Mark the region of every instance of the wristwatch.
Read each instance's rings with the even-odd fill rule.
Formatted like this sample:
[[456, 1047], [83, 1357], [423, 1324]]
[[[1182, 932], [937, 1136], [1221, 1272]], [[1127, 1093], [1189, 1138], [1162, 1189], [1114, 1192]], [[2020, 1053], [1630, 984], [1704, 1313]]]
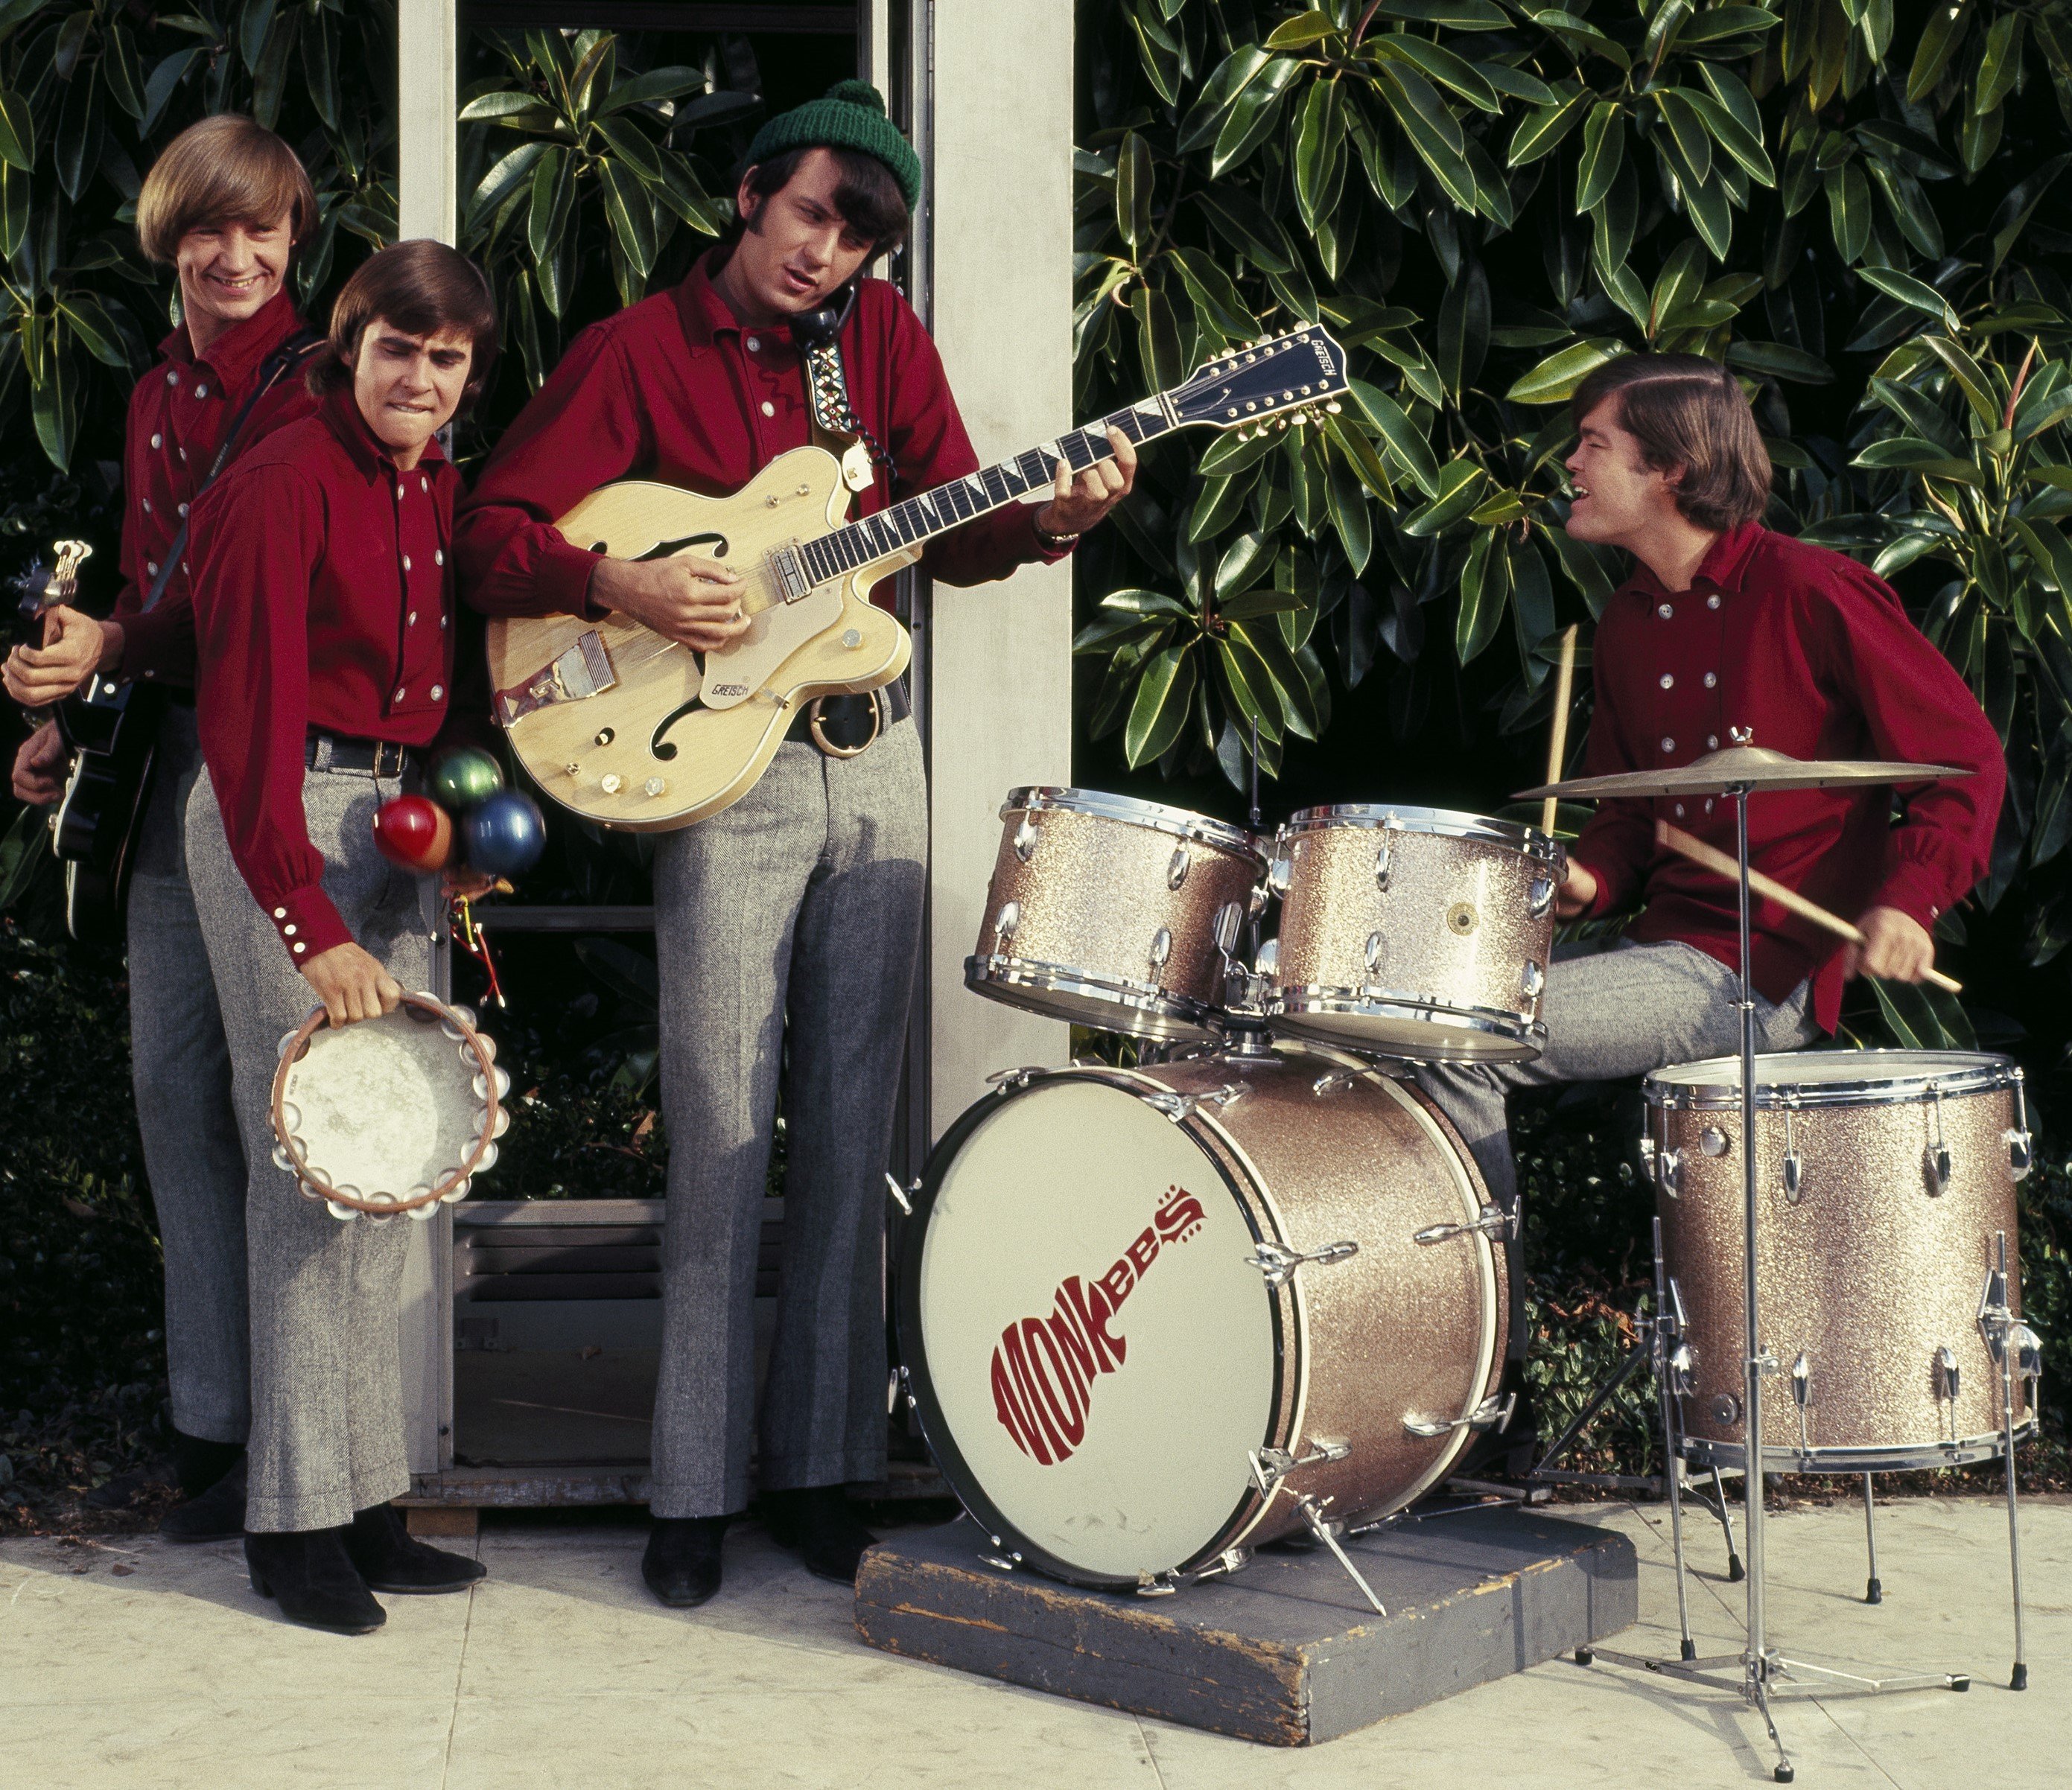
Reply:
[[1038, 522], [1033, 524], [1038, 543], [1047, 552], [1061, 552], [1069, 548], [1080, 538], [1079, 532], [1059, 534], [1046, 530]]

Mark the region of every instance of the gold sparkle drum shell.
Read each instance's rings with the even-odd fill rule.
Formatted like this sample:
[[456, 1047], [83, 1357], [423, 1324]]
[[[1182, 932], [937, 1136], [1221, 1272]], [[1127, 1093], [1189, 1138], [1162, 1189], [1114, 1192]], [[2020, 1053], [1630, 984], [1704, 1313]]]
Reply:
[[1463, 1144], [1418, 1090], [1349, 1056], [1287, 1045], [1126, 1071], [1096, 1065], [1017, 1074], [962, 1116], [932, 1156], [898, 1247], [899, 1336], [909, 1390], [938, 1465], [1005, 1556], [1078, 1583], [1124, 1588], [1235, 1568], [1250, 1548], [1304, 1524], [1301, 1500], [1327, 1501], [1330, 1519], [1379, 1520], [1437, 1484], [1493, 1410], [1508, 1333], [1501, 1225]]
[[[2016, 1185], [2031, 1160], [2021, 1069], [2006, 1057], [1968, 1052], [1828, 1050], [1757, 1056], [1758, 1293], [1761, 1347], [1778, 1363], [1763, 1396], [1763, 1457], [1770, 1471], [1853, 1472], [1953, 1464], [1999, 1455], [2004, 1447], [2002, 1377], [1985, 1314], [1996, 1301], [2019, 1317]], [[1642, 1145], [1655, 1179], [1667, 1266], [1684, 1318], [1687, 1355], [1671, 1368], [1690, 1457], [1698, 1464], [1741, 1465], [1745, 1449], [1744, 1197], [1740, 1059], [1729, 1057], [1665, 1068], [1646, 1078], [1649, 1131]], [[2034, 1423], [2020, 1373], [2013, 1377], [2017, 1437]], [[2006, 1279], [1997, 1281], [2004, 1238]]]
[[1361, 804], [1301, 810], [1281, 829], [1269, 884], [1281, 899], [1278, 937], [1265, 971], [1276, 991], [1270, 1003], [1277, 1029], [1371, 1053], [1420, 1060], [1519, 1061], [1540, 1055], [1548, 1034], [1539, 1010], [1552, 945], [1554, 896], [1564, 873], [1565, 854], [1556, 840], [1531, 827], [1462, 812], [1409, 806]]
[[974, 955], [966, 961], [967, 986], [989, 998], [1097, 1028], [1161, 1040], [1198, 1041], [1211, 1037], [1238, 930], [1264, 904], [1264, 844], [1246, 830], [1198, 814], [1096, 790], [1029, 787], [1011, 791], [1001, 812], [1005, 826]]

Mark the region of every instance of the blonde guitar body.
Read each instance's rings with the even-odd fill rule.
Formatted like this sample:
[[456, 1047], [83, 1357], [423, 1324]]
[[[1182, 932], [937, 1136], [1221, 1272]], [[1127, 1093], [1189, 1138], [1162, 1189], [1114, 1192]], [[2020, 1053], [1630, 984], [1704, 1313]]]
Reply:
[[492, 618], [487, 648], [499, 718], [520, 762], [554, 801], [605, 826], [634, 831], [666, 831], [693, 823], [740, 799], [765, 770], [799, 710], [817, 696], [876, 689], [902, 675], [911, 659], [911, 638], [896, 618], [867, 601], [873, 585], [920, 555], [911, 547], [809, 588], [799, 571], [798, 545], [842, 524], [849, 497], [835, 458], [810, 446], [783, 454], [734, 495], [715, 499], [656, 482], [626, 482], [601, 487], [559, 519], [556, 528], [571, 543], [619, 559], [709, 556], [740, 575], [750, 629], [724, 651], [701, 655], [621, 616]]

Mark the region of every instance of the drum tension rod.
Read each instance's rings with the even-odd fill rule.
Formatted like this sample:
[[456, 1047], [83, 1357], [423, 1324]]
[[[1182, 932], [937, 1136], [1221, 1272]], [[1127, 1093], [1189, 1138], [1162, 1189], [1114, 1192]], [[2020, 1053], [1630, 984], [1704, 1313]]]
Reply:
[[1294, 1251], [1264, 1239], [1256, 1243], [1255, 1253], [1243, 1259], [1260, 1270], [1268, 1286], [1277, 1287], [1288, 1284], [1299, 1268], [1307, 1263], [1328, 1264], [1350, 1258], [1359, 1252], [1359, 1244], [1354, 1240], [1343, 1240], [1310, 1252]]
[[1494, 1239], [1515, 1238], [1517, 1234], [1516, 1212], [1507, 1213], [1493, 1204], [1482, 1207], [1478, 1218], [1470, 1223], [1442, 1223], [1429, 1226], [1413, 1234], [1414, 1243], [1428, 1246], [1476, 1234]]
[[1468, 1414], [1449, 1420], [1424, 1418], [1405, 1415], [1403, 1426], [1408, 1433], [1423, 1439], [1437, 1438], [1459, 1429], [1495, 1430], [1500, 1434], [1506, 1431], [1513, 1414], [1517, 1396], [1515, 1392], [1499, 1401], [1494, 1398], [1485, 1400]]

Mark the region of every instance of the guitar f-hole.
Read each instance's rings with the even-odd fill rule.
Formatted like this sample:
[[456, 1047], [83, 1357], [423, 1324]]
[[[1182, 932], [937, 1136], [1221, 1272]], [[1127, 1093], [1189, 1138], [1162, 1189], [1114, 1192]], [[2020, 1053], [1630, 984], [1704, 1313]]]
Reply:
[[[730, 551], [725, 535], [714, 532], [660, 541], [643, 553], [634, 556], [631, 563], [643, 563], [672, 556], [691, 548], [710, 544], [714, 550], [710, 556], [724, 560]], [[605, 542], [593, 543], [590, 551], [602, 556], [608, 549]]]
[[657, 725], [651, 737], [650, 750], [653, 757], [665, 762], [672, 760], [677, 755], [679, 749], [675, 742], [665, 740], [664, 737], [678, 721], [700, 707], [700, 698], [693, 696], [664, 716]]

